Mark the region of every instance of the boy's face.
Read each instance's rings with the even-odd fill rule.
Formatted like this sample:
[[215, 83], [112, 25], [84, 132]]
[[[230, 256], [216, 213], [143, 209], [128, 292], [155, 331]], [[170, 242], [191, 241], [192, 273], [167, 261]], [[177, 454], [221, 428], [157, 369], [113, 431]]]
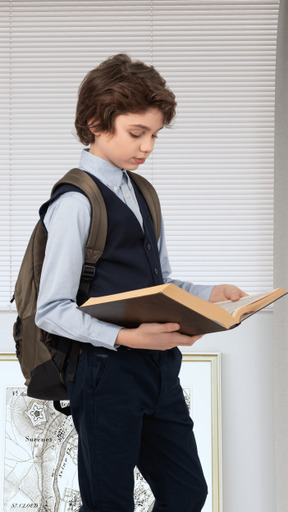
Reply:
[[114, 125], [116, 131], [112, 134], [108, 132], [93, 132], [95, 135], [95, 141], [90, 148], [91, 153], [111, 163], [120, 169], [132, 170], [136, 170], [140, 164], [143, 164], [153, 149], [158, 132], [163, 126], [163, 115], [161, 111], [156, 108], [151, 108], [144, 112], [140, 113], [130, 113], [117, 116]]

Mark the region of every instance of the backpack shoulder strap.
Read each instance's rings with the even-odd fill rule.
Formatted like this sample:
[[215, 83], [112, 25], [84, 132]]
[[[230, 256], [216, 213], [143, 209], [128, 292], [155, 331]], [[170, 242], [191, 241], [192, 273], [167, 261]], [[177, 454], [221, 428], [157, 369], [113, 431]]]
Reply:
[[146, 201], [150, 211], [154, 225], [157, 240], [159, 239], [161, 230], [161, 208], [160, 203], [157, 192], [150, 182], [140, 175], [134, 172], [127, 171], [130, 177], [135, 183], [138, 186]]
[[85, 249], [85, 262], [93, 264], [100, 258], [104, 250], [106, 240], [108, 223], [105, 203], [101, 193], [98, 187], [92, 178], [85, 172], [78, 168], [74, 168], [67, 172], [53, 187], [51, 195], [54, 194], [58, 187], [65, 184], [70, 184], [77, 187], [86, 195], [90, 202], [91, 206], [91, 221], [89, 233]]
[[89, 233], [85, 248], [85, 261], [82, 270], [77, 297], [77, 302], [79, 306], [87, 299], [91, 283], [95, 275], [96, 270], [95, 265], [103, 253], [106, 241], [108, 225], [106, 206], [102, 195], [95, 181], [85, 172], [77, 168], [72, 169], [54, 185], [51, 196], [62, 185], [69, 184], [77, 187], [86, 195], [90, 202], [91, 206], [91, 220]]

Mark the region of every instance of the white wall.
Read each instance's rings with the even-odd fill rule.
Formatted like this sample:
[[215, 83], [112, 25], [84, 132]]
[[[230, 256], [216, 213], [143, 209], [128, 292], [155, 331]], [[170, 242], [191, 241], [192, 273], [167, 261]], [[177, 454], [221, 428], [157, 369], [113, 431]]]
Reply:
[[[222, 420], [223, 442], [223, 494], [224, 512], [274, 512], [275, 508], [274, 434], [273, 427], [273, 341], [272, 333], [273, 325], [273, 311], [266, 310], [248, 319], [243, 325], [228, 333], [208, 335], [202, 338], [190, 351], [203, 353], [218, 352], [222, 353]], [[0, 312], [1, 333], [0, 338], [0, 352], [14, 352], [14, 345], [11, 332], [16, 313], [8, 313]]]
[[272, 333], [273, 311], [265, 311], [247, 320], [242, 326], [228, 333], [207, 336], [199, 341], [193, 350], [211, 352], [218, 351], [222, 353], [222, 416], [223, 458], [223, 494], [224, 512], [273, 512], [275, 508], [274, 438], [273, 425], [273, 344]]

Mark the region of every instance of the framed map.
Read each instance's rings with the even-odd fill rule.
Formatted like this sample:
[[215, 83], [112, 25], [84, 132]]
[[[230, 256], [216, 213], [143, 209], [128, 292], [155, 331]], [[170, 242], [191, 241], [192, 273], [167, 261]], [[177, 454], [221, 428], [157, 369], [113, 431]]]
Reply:
[[[25, 510], [41, 512], [78, 512], [81, 504], [77, 478], [77, 436], [71, 417], [67, 417], [55, 410], [52, 403], [27, 397], [20, 368], [15, 356], [11, 354], [0, 354], [0, 431], [1, 435], [0, 446], [0, 504], [2, 512], [21, 512]], [[209, 494], [203, 512], [222, 512], [221, 479], [221, 435], [220, 392], [220, 354], [184, 354], [180, 378], [187, 403], [194, 422], [194, 429], [201, 461], [209, 489]], [[154, 498], [148, 485], [136, 467], [135, 472], [135, 512], [151, 512], [153, 508]]]

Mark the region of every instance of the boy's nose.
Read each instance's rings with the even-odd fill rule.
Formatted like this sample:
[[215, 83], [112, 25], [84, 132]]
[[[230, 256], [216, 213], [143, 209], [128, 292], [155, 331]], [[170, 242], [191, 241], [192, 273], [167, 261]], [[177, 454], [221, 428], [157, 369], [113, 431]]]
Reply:
[[153, 149], [155, 141], [154, 139], [148, 139], [150, 140], [142, 141], [140, 148], [141, 152], [146, 153], [151, 153]]

